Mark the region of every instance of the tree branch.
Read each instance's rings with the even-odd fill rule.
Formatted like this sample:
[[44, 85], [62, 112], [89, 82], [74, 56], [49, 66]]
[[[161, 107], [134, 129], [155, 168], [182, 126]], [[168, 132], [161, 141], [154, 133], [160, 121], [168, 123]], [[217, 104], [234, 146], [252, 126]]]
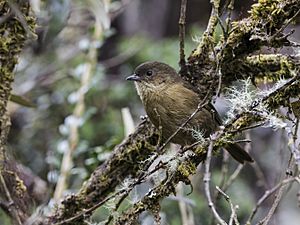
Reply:
[[16, 3], [12, 3], [11, 1], [1, 1], [0, 6], [0, 14], [2, 18], [0, 25], [0, 104], [0, 171], [1, 177], [0, 188], [0, 192], [3, 199], [8, 202], [9, 206], [8, 210], [8, 214], [15, 224], [21, 224], [29, 217], [28, 196], [26, 188], [22, 181], [14, 170], [10, 170], [10, 167], [6, 150], [6, 146], [7, 136], [9, 132], [10, 124], [10, 119], [7, 110], [7, 103], [10, 97], [11, 87], [14, 77], [13, 71], [18, 59], [18, 57], [26, 41], [28, 32], [32, 33], [35, 27], [35, 19], [30, 14], [30, 7], [28, 1], [16, 1]]

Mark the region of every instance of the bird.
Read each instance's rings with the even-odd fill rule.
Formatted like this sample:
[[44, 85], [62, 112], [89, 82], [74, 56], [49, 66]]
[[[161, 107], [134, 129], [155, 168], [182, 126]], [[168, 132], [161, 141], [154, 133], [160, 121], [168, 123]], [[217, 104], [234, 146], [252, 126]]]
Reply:
[[[191, 84], [181, 78], [174, 68], [165, 63], [156, 61], [151, 61], [140, 64], [134, 71], [134, 73], [125, 79], [129, 81], [134, 81], [137, 92], [144, 106], [147, 115], [155, 127], [159, 129], [163, 140], [166, 140], [174, 134], [191, 115], [197, 108], [202, 99], [199, 96], [194, 90]], [[198, 141], [192, 133], [194, 129], [198, 130], [202, 133], [204, 137], [209, 137], [213, 132], [217, 131], [222, 124], [222, 121], [217, 111], [211, 103], [208, 103], [195, 114], [183, 128], [179, 130], [177, 134], [171, 139], [172, 143], [184, 146], [195, 144], [194, 143]], [[252, 157], [241, 147], [236, 143], [227, 143], [225, 147], [226, 149], [234, 159], [241, 163], [248, 162], [253, 162]]]

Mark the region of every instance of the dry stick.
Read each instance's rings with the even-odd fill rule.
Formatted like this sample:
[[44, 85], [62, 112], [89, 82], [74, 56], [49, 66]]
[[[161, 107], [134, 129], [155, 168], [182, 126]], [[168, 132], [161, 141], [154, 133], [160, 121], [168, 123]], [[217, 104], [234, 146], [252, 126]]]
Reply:
[[290, 178], [288, 178], [280, 182], [272, 188], [268, 190], [266, 190], [262, 197], [258, 200], [247, 221], [246, 224], [250, 224], [254, 217], [258, 209], [266, 199], [267, 199], [275, 192], [281, 187], [287, 184], [295, 181], [297, 179], [294, 177]]
[[15, 218], [18, 224], [21, 225], [22, 225], [21, 219], [18, 212], [17, 207], [16, 209], [15, 204], [8, 188], [5, 180], [3, 176], [2, 171], [0, 173], [0, 181], [2, 185], [5, 192], [7, 198], [9, 202], [9, 207], [12, 207], [13, 212], [13, 216], [15, 216]]
[[205, 164], [205, 172], [203, 180], [204, 182], [205, 195], [206, 195], [208, 201], [208, 205], [210, 209], [211, 209], [214, 216], [220, 224], [225, 225], [227, 225], [227, 223], [221, 218], [216, 209], [212, 200], [211, 194], [210, 191], [210, 176], [211, 178], [210, 169], [210, 164], [212, 156], [213, 146], [215, 138], [216, 137], [212, 137], [211, 139], [207, 153]]
[[185, 33], [186, 15], [186, 10], [187, 0], [181, 0], [181, 5], [179, 23], [179, 33], [180, 51], [180, 59], [179, 63], [180, 67], [180, 74], [186, 74], [187, 70], [186, 69], [186, 65], [184, 47], [185, 37]]
[[[217, 25], [219, 21], [219, 12], [220, 2], [219, 0], [215, 0], [212, 2], [212, 8], [211, 15], [209, 21], [208, 26], [206, 31], [209, 36], [209, 37], [213, 37], [214, 32]], [[218, 82], [216, 94], [215, 96], [217, 97], [220, 96], [221, 89], [222, 85], [222, 74], [220, 66], [220, 62], [222, 58], [223, 54], [224, 45], [223, 45], [219, 54], [216, 54], [215, 51], [214, 46], [211, 47], [216, 61], [217, 63], [215, 71], [216, 71], [216, 75], [218, 76]], [[222, 26], [221, 22], [220, 25]], [[212, 45], [211, 41], [210, 44]]]
[[218, 14], [219, 5], [217, 5], [214, 1], [213, 8], [215, 7], [215, 11], [217, 11], [217, 14], [216, 12], [215, 16], [219, 22], [220, 25], [223, 31], [224, 41], [219, 53], [218, 52], [218, 56], [219, 57], [215, 56], [217, 63], [216, 72], [217, 70], [218, 80], [218, 85], [217, 89], [216, 96], [220, 96], [221, 89], [222, 85], [222, 75], [220, 67], [220, 62], [223, 57], [224, 50], [226, 46], [228, 37], [230, 35], [228, 35], [230, 27], [231, 21], [232, 12], [234, 8], [234, 0], [230, 0], [225, 3], [225, 9], [229, 10], [228, 11], [228, 13], [226, 21], [226, 28], [223, 28], [223, 25], [221, 20], [220, 17], [223, 13], [222, 11], [219, 16], [219, 12]]
[[225, 200], [230, 204], [231, 211], [231, 215], [229, 221], [229, 225], [232, 225], [234, 220], [236, 225], [240, 225], [239, 224], [236, 211], [237, 211], [238, 207], [239, 209], [238, 205], [235, 206], [233, 205], [231, 200], [229, 196], [222, 190], [217, 185], [216, 187], [217, 191], [223, 196], [224, 196]]
[[294, 134], [290, 134], [288, 135], [290, 136], [292, 135], [292, 137], [290, 137], [293, 141], [293, 144], [291, 146], [291, 151], [292, 155], [294, 158], [299, 171], [300, 171], [300, 153], [299, 149], [296, 144], [297, 135], [299, 127], [299, 119], [297, 119], [296, 124], [295, 130]]
[[[278, 184], [270, 191], [266, 191], [264, 195], [262, 197], [258, 202], [253, 210], [251, 215], [249, 217], [248, 222], [250, 223], [254, 216], [257, 211], [258, 207], [262, 204], [262, 202], [274, 192], [278, 189], [279, 189], [271, 208], [268, 213], [267, 216], [258, 223], [259, 225], [264, 224], [262, 225], [267, 225], [269, 221], [274, 213], [280, 201], [283, 194], [284, 189], [286, 185], [292, 181], [296, 181], [296, 177], [294, 177], [290, 178], [291, 175], [288, 173], [286, 173], [285, 177], [287, 178]], [[291, 171], [291, 167], [292, 167], [294, 163], [292, 155], [291, 156], [288, 163], [288, 171]], [[297, 129], [295, 129], [295, 133], [297, 133]]]
[[[221, 181], [219, 182], [219, 186], [223, 187], [225, 185], [228, 174], [228, 169], [229, 157], [229, 153], [227, 151], [223, 151], [223, 155], [221, 171]], [[214, 193], [213, 200], [215, 203], [217, 208], [218, 205], [220, 194], [218, 190], [215, 190]], [[210, 224], [215, 224], [214, 216], [213, 218], [212, 216]]]
[[[277, 208], [282, 197], [283, 193], [285, 189], [286, 184], [280, 187], [278, 192], [272, 205], [271, 208], [268, 213], [266, 217], [261, 220], [258, 224], [259, 225], [264, 224], [262, 225], [267, 225], [269, 222], [271, 218], [274, 214], [276, 209]], [[291, 154], [290, 160], [289, 158], [288, 166], [287, 170], [290, 171], [294, 163], [294, 159]], [[289, 178], [291, 175], [290, 173], [286, 173], [285, 178]], [[294, 131], [297, 132], [297, 130]]]

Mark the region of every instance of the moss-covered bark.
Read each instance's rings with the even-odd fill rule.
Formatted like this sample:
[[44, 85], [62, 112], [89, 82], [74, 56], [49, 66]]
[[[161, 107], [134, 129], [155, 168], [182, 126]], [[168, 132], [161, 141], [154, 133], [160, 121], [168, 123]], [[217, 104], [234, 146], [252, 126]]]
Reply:
[[6, 109], [8, 100], [10, 99], [11, 85], [14, 79], [13, 71], [18, 60], [18, 57], [26, 41], [28, 32], [32, 32], [35, 26], [35, 19], [30, 14], [30, 6], [28, 1], [22, 0], [18, 1], [0, 1], [0, 14], [2, 20], [0, 24], [0, 155], [1, 167], [0, 174], [1, 172], [0, 192], [3, 197], [1, 198], [6, 200], [8, 204], [7, 210], [12, 219], [15, 224], [20, 224], [24, 222], [29, 215], [28, 201], [26, 193], [26, 188], [22, 181], [15, 172], [10, 167], [6, 160], [6, 156], [5, 147], [10, 125], [10, 120]]
[[[65, 198], [61, 205], [54, 215], [48, 218], [47, 224], [51, 224], [66, 219], [75, 215], [88, 208], [92, 207], [107, 197], [115, 188], [118, 185], [127, 177], [136, 177], [140, 171], [144, 171], [147, 166], [145, 162], [156, 150], [159, 137], [157, 130], [154, 127], [148, 120], [144, 120], [137, 128], [136, 131], [125, 140], [120, 145], [116, 146], [113, 154], [108, 160], [94, 171], [90, 178], [76, 195], [69, 196]], [[82, 222], [83, 216], [72, 222], [69, 224], [81, 224]]]
[[[27, 38], [27, 32], [33, 30], [35, 26], [35, 22], [34, 18], [30, 14], [30, 7], [28, 1], [8, 1], [12, 4], [16, 6], [15, 10], [19, 10], [20, 15], [16, 15], [16, 13], [10, 6], [7, 1], [0, 1], [0, 14], [4, 21], [1, 22], [0, 27], [0, 95], [0, 114], [1, 136], [0, 134], [1, 148], [5, 143], [9, 125], [8, 121], [9, 121], [6, 115], [6, 109], [7, 103], [10, 97], [11, 85], [14, 79], [13, 71], [16, 64], [18, 60], [18, 57], [22, 49]], [[26, 24], [23, 24], [20, 20], [24, 19]], [[24, 29], [24, 25], [28, 26]], [[22, 18], [18, 17], [22, 16]]]

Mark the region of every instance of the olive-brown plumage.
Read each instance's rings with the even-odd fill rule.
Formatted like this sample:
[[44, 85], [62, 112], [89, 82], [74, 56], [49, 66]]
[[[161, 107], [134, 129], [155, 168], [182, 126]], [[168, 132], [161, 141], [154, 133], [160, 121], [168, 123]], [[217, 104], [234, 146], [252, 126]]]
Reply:
[[[135, 69], [135, 73], [126, 79], [135, 81], [135, 86], [145, 108], [147, 114], [151, 121], [156, 127], [161, 129], [163, 139], [166, 139], [172, 135], [190, 116], [194, 112], [201, 101], [196, 92], [193, 91], [190, 84], [181, 79], [181, 78], [173, 68], [166, 64], [159, 62], [147, 62], [140, 65]], [[183, 146], [192, 144], [197, 141], [190, 130], [194, 129], [199, 130], [207, 137], [221, 125], [221, 120], [213, 105], [209, 104], [202, 109], [189, 121], [185, 127], [181, 130], [172, 138], [172, 142]], [[249, 154], [242, 149], [238, 144], [229, 144], [225, 147], [231, 155], [242, 164], [245, 161], [253, 161]]]

